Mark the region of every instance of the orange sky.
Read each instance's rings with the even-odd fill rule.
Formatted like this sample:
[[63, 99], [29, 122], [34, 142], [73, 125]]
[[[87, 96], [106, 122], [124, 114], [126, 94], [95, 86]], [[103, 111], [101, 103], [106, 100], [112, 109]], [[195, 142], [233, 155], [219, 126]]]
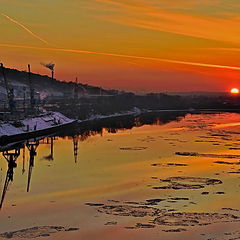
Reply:
[[27, 64], [31, 63], [33, 71], [42, 74], [49, 74], [49, 72], [41, 66], [39, 62], [56, 62], [56, 78], [72, 82], [77, 76], [81, 82], [109, 88], [115, 88], [140, 92], [153, 91], [225, 91], [233, 87], [240, 87], [240, 18], [239, 14], [240, 4], [238, 0], [203, 0], [199, 3], [191, 0], [91, 0], [67, 1], [59, 0], [31, 2], [24, 0], [0, 0], [1, 7], [0, 18], [1, 37], [0, 42], [0, 60], [8, 67], [26, 70]]

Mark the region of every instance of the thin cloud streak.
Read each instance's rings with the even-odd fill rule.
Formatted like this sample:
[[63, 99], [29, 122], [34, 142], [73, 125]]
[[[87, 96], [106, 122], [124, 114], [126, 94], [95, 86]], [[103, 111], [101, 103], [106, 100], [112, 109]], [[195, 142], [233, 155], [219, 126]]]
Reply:
[[221, 51], [228, 51], [239, 52], [240, 50], [240, 48], [198, 48], [202, 50], [206, 50]]
[[84, 50], [69, 49], [59, 48], [50, 48], [40, 47], [30, 46], [18, 45], [4, 44], [0, 44], [0, 47], [21, 48], [26, 49], [49, 50], [50, 51], [62, 52], [77, 53], [86, 54], [90, 54], [106, 56], [133, 59], [147, 60], [151, 61], [164, 62], [168, 63], [185, 65], [201, 67], [212, 68], [235, 70], [240, 71], [240, 67], [236, 66], [221, 65], [204, 63], [192, 62], [176, 60], [160, 58], [141, 56], [129, 55], [125, 54], [121, 54], [104, 52], [99, 52]]
[[37, 39], [46, 44], [50, 46], [54, 46], [52, 45], [47, 41], [42, 38], [33, 32], [28, 28], [21, 23], [16, 20], [5, 14], [1, 13], [1, 15], [11, 22], [19, 26], [20, 27], [35, 38], [36, 39]]
[[126, 17], [103, 17], [105, 20], [119, 24], [129, 26], [145, 29], [162, 32], [177, 34], [190, 37], [199, 38], [221, 42], [240, 44], [240, 38], [239, 36], [240, 32], [237, 27], [237, 23], [233, 20], [221, 20], [213, 18], [209, 19], [200, 19], [196, 17], [192, 16], [185, 16], [179, 14], [179, 18], [176, 19], [176, 14], [168, 14], [158, 14], [160, 15], [150, 14], [144, 16], [146, 17], [144, 20], [143, 16], [137, 18], [125, 16]]
[[124, 1], [120, 0], [122, 1], [105, 0], [92, 0], [99, 3], [101, 3], [110, 5], [119, 6], [117, 7], [134, 8], [140, 10], [146, 11], [149, 10], [153, 10], [157, 8], [152, 7], [152, 6], [144, 4], [145, 3], [141, 3], [138, 1], [130, 3], [131, 2]]
[[222, 42], [235, 43], [240, 44], [240, 36], [239, 25], [240, 17], [235, 16], [224, 18], [213, 16], [200, 16], [202, 15], [186, 12], [186, 13], [173, 10], [167, 10], [158, 6], [153, 6], [148, 2], [142, 1], [141, 4], [131, 4], [127, 2], [123, 2], [114, 0], [96, 0], [94, 1], [105, 5], [105, 8], [111, 6], [113, 9], [113, 15], [98, 16], [103, 20], [123, 25], [150, 30], [170, 33], [182, 35], [188, 37], [193, 37]]

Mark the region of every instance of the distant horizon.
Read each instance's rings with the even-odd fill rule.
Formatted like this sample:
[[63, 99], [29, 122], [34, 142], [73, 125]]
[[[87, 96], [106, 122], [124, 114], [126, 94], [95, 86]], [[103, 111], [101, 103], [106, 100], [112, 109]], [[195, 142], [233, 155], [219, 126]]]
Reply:
[[[173, 91], [167, 90], [161, 90], [161, 89], [157, 91], [149, 90], [150, 91], [133, 90], [129, 90], [110, 88], [105, 87], [101, 86], [92, 85], [87, 83], [81, 82], [81, 79], [77, 79], [79, 80], [78, 83], [84, 85], [88, 85], [102, 88], [106, 90], [115, 90], [119, 91], [132, 92], [136, 94], [140, 94], [156, 93], [156, 94], [160, 93], [171, 94], [196, 94], [200, 93], [213, 94], [229, 94], [231, 89], [224, 90], [220, 91], [209, 91], [205, 90], [191, 91], [183, 91], [185, 90], [180, 91], [176, 91], [172, 90]], [[7, 66], [3, 66], [7, 69], [15, 70], [20, 71], [28, 72], [27, 69], [20, 69], [14, 68]], [[38, 73], [30, 71], [34, 74], [40, 75], [41, 76], [45, 76], [51, 78], [50, 73], [50, 72], [43, 74]], [[56, 81], [65, 82], [74, 82], [77, 80], [75, 79], [68, 81], [62, 79], [58, 79], [54, 78]], [[1, 74], [0, 76], [1, 78]]]

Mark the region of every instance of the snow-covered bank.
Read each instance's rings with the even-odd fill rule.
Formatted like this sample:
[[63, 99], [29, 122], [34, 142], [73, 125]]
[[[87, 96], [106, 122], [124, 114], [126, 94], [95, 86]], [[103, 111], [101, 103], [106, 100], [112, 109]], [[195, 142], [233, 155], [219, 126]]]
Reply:
[[140, 109], [136, 107], [135, 106], [132, 110], [121, 112], [116, 113], [107, 115], [99, 115], [101, 114], [92, 115], [92, 116], [88, 118], [83, 120], [79, 120], [78, 122], [84, 122], [98, 120], [110, 118], [126, 116], [137, 116], [141, 114], [150, 113], [156, 113], [179, 112], [189, 112], [200, 111], [202, 110], [186, 109], [172, 109], [154, 110]]
[[5, 136], [10, 136], [24, 134], [31, 132], [33, 132], [50, 129], [54, 127], [61, 126], [65, 126], [63, 125], [69, 124], [75, 121], [75, 120], [69, 118], [58, 112], [49, 112], [51, 113], [44, 114], [34, 117], [30, 117], [16, 122], [8, 123], [0, 122], [0, 137]]
[[107, 115], [103, 115], [99, 114], [93, 115], [90, 117], [84, 120], [79, 120], [79, 122], [84, 122], [97, 120], [109, 118], [116, 117], [118, 117], [132, 115], [136, 115], [136, 116], [140, 114], [150, 112], [149, 110], [140, 110], [140, 109], [135, 107], [135, 108], [131, 109], [133, 110], [128, 111], [120, 112], [112, 114]]
[[25, 119], [20, 122], [24, 125], [23, 126], [21, 129], [26, 132], [27, 131], [33, 131], [40, 130], [48, 128], [59, 125], [65, 124], [73, 121], [73, 120], [69, 118], [58, 112], [49, 112], [51, 113], [44, 114], [36, 117], [28, 118]]
[[119, 117], [128, 116], [137, 116], [141, 114], [150, 113], [174, 113], [178, 112], [187, 113], [200, 113], [198, 112], [204, 113], [208, 113], [227, 112], [234, 112], [239, 113], [240, 111], [240, 109], [192, 109], [194, 108], [186, 109], [164, 109], [154, 110], [140, 109], [136, 107], [131, 110], [122, 112], [118, 112], [113, 114], [106, 115], [96, 114], [86, 119], [82, 120], [78, 120], [79, 123], [84, 122], [99, 120], [104, 119]]

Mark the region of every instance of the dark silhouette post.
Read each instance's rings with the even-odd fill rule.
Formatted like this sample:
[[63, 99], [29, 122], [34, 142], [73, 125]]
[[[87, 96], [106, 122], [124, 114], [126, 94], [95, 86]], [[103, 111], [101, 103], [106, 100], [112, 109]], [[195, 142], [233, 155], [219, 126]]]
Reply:
[[16, 161], [18, 157], [20, 154], [20, 149], [15, 149], [15, 151], [14, 152], [4, 151], [3, 154], [4, 158], [7, 160], [8, 164], [8, 168], [7, 172], [3, 189], [0, 205], [0, 209], [2, 208], [3, 204], [6, 194], [10, 180], [11, 182], [13, 181], [14, 173], [14, 168], [18, 167], [17, 166]]
[[74, 149], [74, 159], [75, 163], [77, 163], [78, 157], [78, 135], [74, 135], [76, 136], [73, 136], [73, 143], [74, 147], [73, 145]]
[[39, 141], [34, 141], [36, 142], [28, 142], [26, 145], [29, 151], [30, 158], [29, 159], [29, 166], [28, 177], [27, 188], [27, 192], [29, 192], [31, 179], [32, 174], [32, 170], [34, 166], [34, 161], [35, 157], [37, 154], [37, 152], [36, 151], [39, 144]]
[[46, 156], [44, 156], [44, 160], [45, 159], [49, 161], [53, 161], [54, 159], [54, 142], [55, 138], [53, 137], [47, 137], [46, 142], [46, 144], [50, 144], [50, 154]]
[[50, 155], [52, 160], [54, 159], [54, 143], [53, 145], [54, 141], [54, 139], [55, 138], [51, 137], [50, 151]]
[[30, 95], [30, 104], [31, 110], [33, 113], [35, 109], [35, 105], [34, 90], [33, 85], [31, 77], [31, 73], [30, 64], [28, 64], [28, 77], [29, 81]]
[[54, 69], [55, 68], [51, 69], [52, 80], [54, 80]]
[[25, 172], [25, 146], [24, 144], [23, 151], [23, 161], [22, 172], [22, 176]]

